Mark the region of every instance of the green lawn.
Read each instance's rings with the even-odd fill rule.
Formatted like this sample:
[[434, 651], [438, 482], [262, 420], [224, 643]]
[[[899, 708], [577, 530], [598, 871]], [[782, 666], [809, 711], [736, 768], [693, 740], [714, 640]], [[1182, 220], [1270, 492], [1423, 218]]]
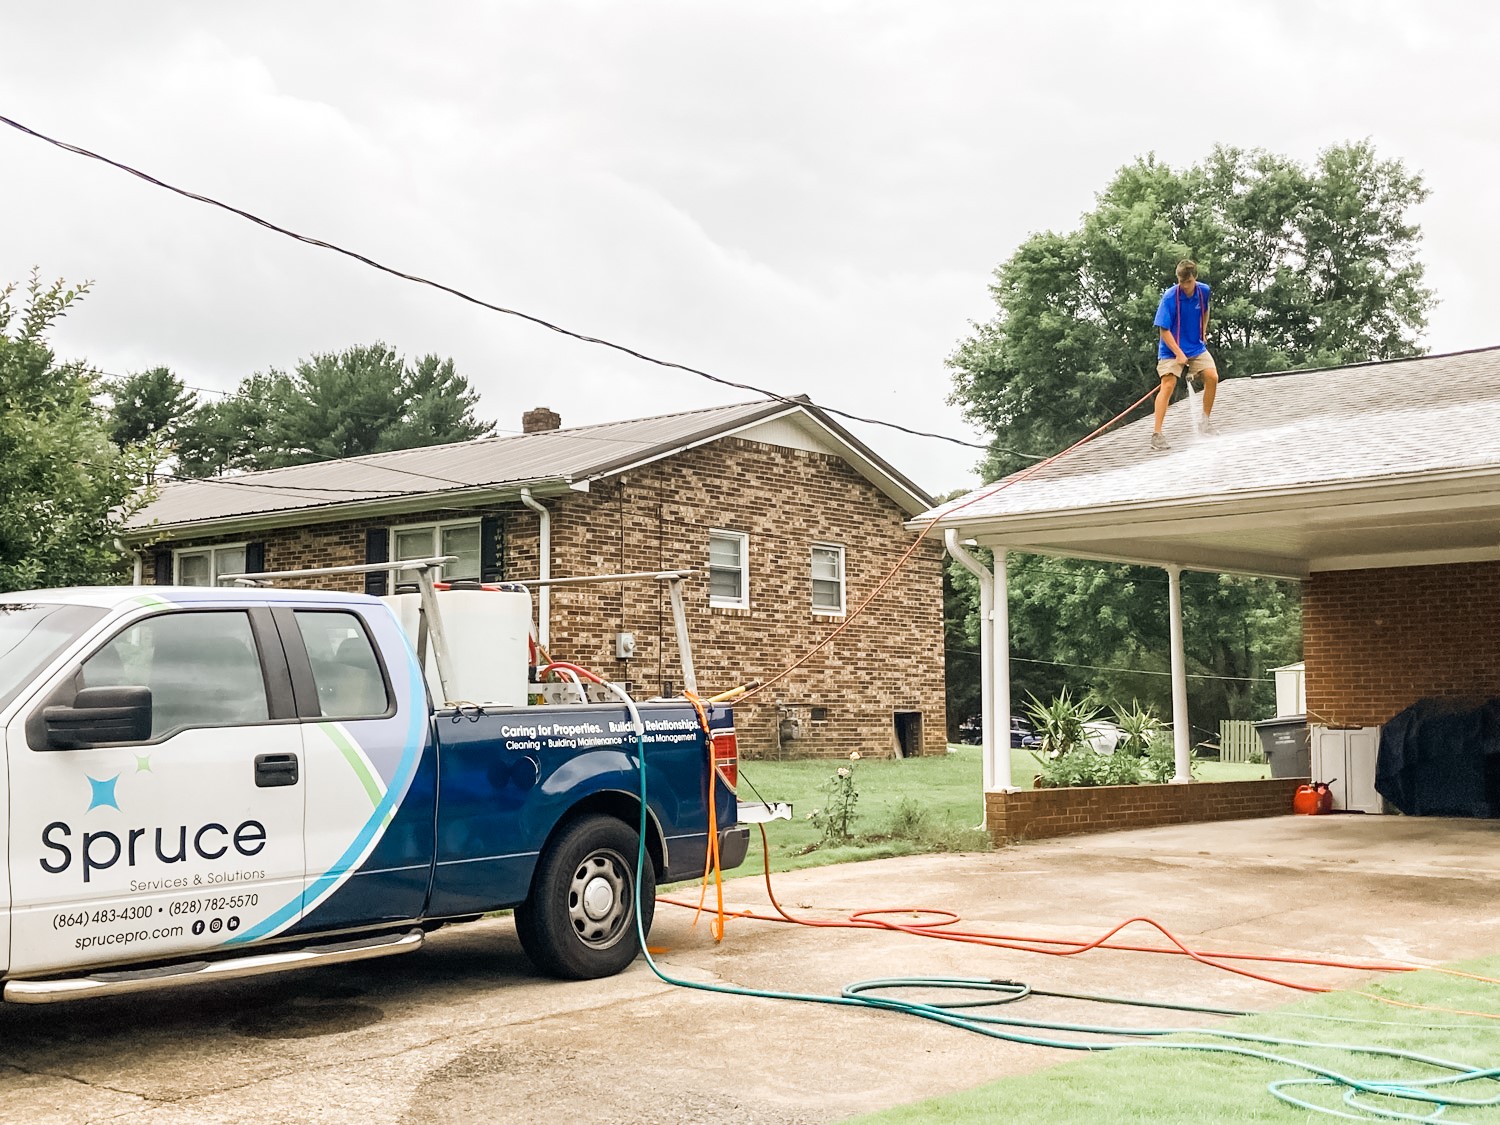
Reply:
[[[1026, 1122], [1030, 1125], [1208, 1122], [1305, 1122], [1329, 1119], [1279, 1102], [1266, 1090], [1270, 1081], [1304, 1076], [1293, 1067], [1251, 1059], [1174, 1050], [1127, 1049], [1085, 1056], [1049, 1069], [857, 1119], [869, 1123], [955, 1123]], [[1500, 1065], [1500, 1021], [1408, 1010], [1349, 993], [1333, 993], [1306, 1000], [1248, 1019], [1225, 1020], [1219, 1028], [1280, 1038], [1392, 1047], [1482, 1068]], [[1362, 989], [1405, 1002], [1500, 1014], [1500, 986], [1430, 972], [1386, 976]], [[1447, 1072], [1410, 1061], [1358, 1055], [1327, 1047], [1272, 1046], [1258, 1048], [1314, 1062], [1349, 1077], [1382, 1080], [1435, 1078]], [[1306, 1085], [1289, 1091], [1318, 1106], [1349, 1113], [1340, 1091]], [[1500, 1100], [1500, 1082], [1481, 1080], [1448, 1088], [1457, 1097]], [[1500, 1122], [1499, 1107], [1446, 1110], [1439, 1121]], [[1418, 1118], [1433, 1111], [1433, 1105], [1368, 1096], [1367, 1103]], [[1031, 998], [1004, 1010], [1003, 1015], [1048, 1019], [1045, 998]], [[1490, 977], [1500, 976], [1500, 955], [1454, 967]], [[1381, 1022], [1367, 1024], [1308, 1019], [1308, 1014]], [[1107, 1024], [1114, 1009], [1100, 1004], [1096, 1020]], [[1156, 1026], [1173, 1027], [1170, 1012], [1161, 1012]], [[1358, 1119], [1382, 1120], [1373, 1113]]]
[[[859, 796], [853, 830], [861, 839], [852, 845], [807, 850], [820, 839], [820, 830], [806, 815], [827, 804], [827, 793], [821, 788], [838, 767], [851, 765], [844, 758], [789, 761], [741, 761], [739, 794], [744, 800], [791, 801], [795, 808], [792, 822], [777, 821], [767, 826], [773, 871], [939, 850], [982, 850], [989, 847], [988, 838], [977, 827], [982, 821], [982, 765], [979, 746], [953, 745], [946, 755], [906, 759], [863, 759], [854, 765]], [[1268, 766], [1198, 762], [1194, 770], [1201, 780], [1238, 780], [1269, 776]], [[924, 813], [924, 823], [916, 833], [893, 834], [893, 819], [904, 798]], [[1028, 786], [1039, 768], [1029, 752], [1012, 749], [1013, 779]], [[752, 831], [750, 855], [735, 875], [760, 874], [764, 869], [759, 833]]]

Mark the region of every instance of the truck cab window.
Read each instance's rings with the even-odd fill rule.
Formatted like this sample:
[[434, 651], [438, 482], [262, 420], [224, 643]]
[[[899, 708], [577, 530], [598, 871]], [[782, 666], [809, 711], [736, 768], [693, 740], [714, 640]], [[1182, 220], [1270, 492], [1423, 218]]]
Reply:
[[344, 719], [379, 717], [389, 712], [389, 701], [385, 681], [371, 642], [359, 618], [352, 613], [298, 610], [295, 616], [311, 667], [323, 717]]
[[249, 618], [244, 612], [169, 613], [139, 621], [123, 630], [84, 663], [81, 672], [84, 687], [138, 685], [150, 688], [152, 695], [152, 739], [157, 739], [189, 727], [233, 725], [266, 722], [269, 714], [265, 683]]
[[105, 611], [88, 606], [21, 602], [0, 602], [0, 708], [9, 703], [53, 657], [103, 616]]

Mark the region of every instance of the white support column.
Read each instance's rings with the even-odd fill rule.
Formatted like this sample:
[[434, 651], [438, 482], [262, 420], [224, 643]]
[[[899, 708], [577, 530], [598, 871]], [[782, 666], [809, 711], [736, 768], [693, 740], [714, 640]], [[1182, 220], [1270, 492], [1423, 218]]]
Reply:
[[1009, 678], [998, 679], [995, 670], [995, 591], [993, 575], [961, 544], [958, 529], [945, 529], [945, 543], [949, 554], [976, 577], [979, 587], [979, 613], [980, 617], [982, 726], [981, 745], [984, 790], [988, 791], [1009, 785], [1008, 758], [1009, 727], [1008, 712], [1004, 721], [1005, 761], [1007, 768], [1003, 781], [999, 779], [1000, 762], [998, 732], [1002, 729], [995, 702], [997, 684], [1001, 684], [1008, 700]]
[[990, 624], [993, 614], [993, 583], [986, 574], [979, 584], [980, 590], [979, 608], [981, 655], [981, 733], [983, 786], [985, 791], [995, 788], [995, 755], [997, 726], [995, 716], [994, 693], [994, 660], [992, 630]]
[[1175, 771], [1171, 783], [1187, 783], [1193, 780], [1191, 772], [1191, 728], [1188, 715], [1187, 681], [1182, 618], [1181, 566], [1173, 564], [1166, 567], [1169, 583], [1169, 604], [1172, 716], [1174, 743]]
[[1007, 552], [1002, 546], [994, 550], [993, 614], [994, 712], [992, 723], [995, 736], [995, 767], [990, 788], [1005, 791], [1013, 790], [1010, 736], [1011, 724], [1011, 670], [1009, 649]]

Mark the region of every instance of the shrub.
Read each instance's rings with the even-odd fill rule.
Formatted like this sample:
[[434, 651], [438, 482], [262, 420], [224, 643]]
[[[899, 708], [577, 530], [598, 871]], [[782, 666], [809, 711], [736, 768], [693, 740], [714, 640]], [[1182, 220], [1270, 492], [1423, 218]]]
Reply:
[[[1166, 728], [1163, 728], [1163, 735], [1153, 742], [1141, 762], [1141, 766], [1146, 780], [1156, 783], [1167, 783], [1175, 774], [1175, 751], [1172, 738], [1166, 736]], [[1196, 773], [1196, 748], [1190, 753], [1190, 771]]]
[[1151, 747], [1160, 739], [1163, 729], [1162, 723], [1150, 708], [1142, 708], [1138, 701], [1132, 701], [1131, 710], [1116, 707], [1114, 711], [1116, 723], [1124, 736], [1117, 753], [1122, 751], [1136, 757], [1145, 756]]
[[1131, 755], [1118, 752], [1111, 754], [1097, 754], [1087, 745], [1054, 759], [1038, 759], [1042, 769], [1039, 786], [1044, 788], [1139, 784], [1142, 780], [1142, 760]]
[[1083, 702], [1074, 702], [1065, 688], [1061, 695], [1048, 704], [1044, 704], [1032, 694], [1025, 708], [1041, 741], [1040, 752], [1046, 759], [1056, 759], [1068, 755], [1081, 744], [1087, 749], [1087, 732], [1084, 725], [1097, 716], [1098, 711]]
[[830, 846], [846, 843], [851, 839], [855, 808], [859, 798], [855, 775], [856, 766], [861, 756], [858, 750], [849, 753], [849, 765], [840, 765], [821, 787], [827, 795], [825, 806], [810, 813], [809, 817], [821, 830], [820, 846]]

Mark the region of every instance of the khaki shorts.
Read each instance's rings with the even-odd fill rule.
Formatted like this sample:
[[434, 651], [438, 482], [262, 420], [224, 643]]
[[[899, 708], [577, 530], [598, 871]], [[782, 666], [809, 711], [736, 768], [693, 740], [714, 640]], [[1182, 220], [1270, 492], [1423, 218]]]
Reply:
[[[1198, 378], [1206, 371], [1216, 371], [1216, 364], [1209, 352], [1205, 351], [1187, 359], [1186, 366], [1191, 377]], [[1182, 362], [1174, 358], [1160, 359], [1157, 366], [1158, 376], [1163, 378], [1179, 376], [1184, 366]]]

